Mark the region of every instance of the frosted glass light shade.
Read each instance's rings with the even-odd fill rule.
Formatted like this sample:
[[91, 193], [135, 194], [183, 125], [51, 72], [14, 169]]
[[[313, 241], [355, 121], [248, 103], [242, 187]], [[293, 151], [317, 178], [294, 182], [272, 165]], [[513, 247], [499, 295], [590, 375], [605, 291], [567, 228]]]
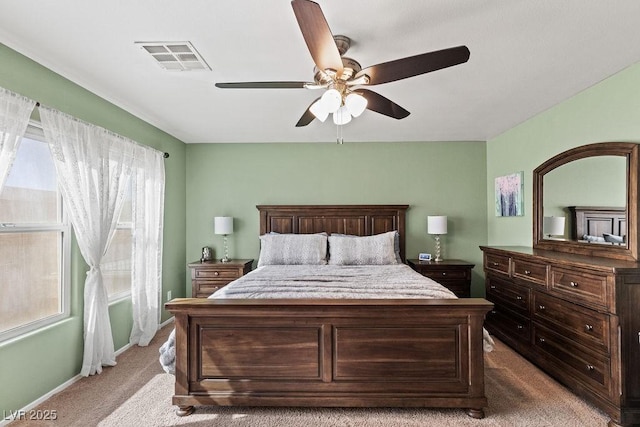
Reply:
[[347, 96], [345, 100], [345, 104], [350, 114], [354, 117], [358, 117], [363, 113], [366, 108], [368, 103], [367, 99], [360, 95], [356, 93], [352, 93]]
[[543, 234], [551, 236], [563, 236], [565, 227], [565, 217], [560, 217], [550, 216], [543, 218]]
[[214, 233], [220, 235], [227, 235], [233, 233], [233, 217], [215, 217], [214, 222]]
[[427, 221], [428, 234], [433, 234], [438, 235], [447, 234], [447, 216], [428, 216]]
[[335, 89], [329, 89], [322, 95], [321, 100], [325, 109], [330, 113], [336, 112], [339, 109], [342, 102], [342, 98], [340, 92]]
[[329, 112], [325, 106], [323, 101], [322, 98], [312, 104], [309, 110], [316, 118], [322, 122], [324, 122], [328, 116]]
[[336, 125], [342, 125], [346, 124], [350, 122], [352, 118], [346, 106], [341, 106], [337, 111], [333, 113], [333, 120]]

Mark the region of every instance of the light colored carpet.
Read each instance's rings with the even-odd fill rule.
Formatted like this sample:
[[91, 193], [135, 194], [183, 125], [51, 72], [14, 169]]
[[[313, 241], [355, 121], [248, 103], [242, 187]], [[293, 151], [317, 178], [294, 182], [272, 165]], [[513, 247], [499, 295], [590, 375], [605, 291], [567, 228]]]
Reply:
[[173, 327], [169, 325], [161, 330], [148, 348], [133, 347], [119, 356], [117, 366], [105, 369], [101, 375], [85, 378], [43, 403], [37, 409], [57, 410], [57, 422], [13, 422], [10, 427], [55, 425], [66, 426], [134, 427], [183, 425], [191, 426], [270, 427], [369, 427], [454, 426], [547, 427], [558, 426], [593, 427], [606, 426], [608, 417], [590, 405], [584, 402], [498, 341], [496, 349], [485, 356], [486, 392], [489, 402], [485, 419], [478, 420], [468, 417], [462, 409], [411, 409], [381, 408], [377, 409], [321, 408], [246, 408], [198, 407], [195, 413], [187, 417], [176, 417], [171, 401], [174, 377], [163, 372], [158, 362], [158, 349]]

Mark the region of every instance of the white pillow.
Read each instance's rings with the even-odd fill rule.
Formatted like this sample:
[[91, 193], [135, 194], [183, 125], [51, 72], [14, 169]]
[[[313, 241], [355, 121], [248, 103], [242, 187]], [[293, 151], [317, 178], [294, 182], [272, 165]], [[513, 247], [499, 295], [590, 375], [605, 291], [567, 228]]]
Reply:
[[372, 236], [355, 236], [331, 235], [328, 237], [329, 245], [329, 264], [334, 265], [375, 265], [398, 264], [394, 247], [395, 231], [392, 231]]
[[323, 265], [327, 263], [327, 234], [267, 234], [260, 236], [261, 244], [260, 256], [257, 266], [272, 265]]

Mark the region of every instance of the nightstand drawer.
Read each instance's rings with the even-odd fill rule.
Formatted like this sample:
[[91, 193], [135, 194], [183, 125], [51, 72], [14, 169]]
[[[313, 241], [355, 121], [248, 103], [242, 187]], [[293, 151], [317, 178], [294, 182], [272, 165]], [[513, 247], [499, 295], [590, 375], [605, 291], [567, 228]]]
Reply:
[[211, 278], [214, 279], [228, 279], [232, 280], [242, 276], [241, 271], [239, 272], [238, 268], [228, 269], [208, 269], [202, 268], [195, 270], [195, 277], [199, 279]]
[[468, 274], [464, 271], [456, 270], [451, 270], [449, 271], [419, 271], [425, 276], [431, 278], [437, 281], [441, 279], [448, 279], [452, 280], [457, 279], [466, 279]]
[[193, 295], [193, 297], [200, 298], [207, 298], [216, 291], [221, 288], [228, 284], [228, 282], [222, 282], [202, 281], [198, 281], [196, 285], [196, 295]]

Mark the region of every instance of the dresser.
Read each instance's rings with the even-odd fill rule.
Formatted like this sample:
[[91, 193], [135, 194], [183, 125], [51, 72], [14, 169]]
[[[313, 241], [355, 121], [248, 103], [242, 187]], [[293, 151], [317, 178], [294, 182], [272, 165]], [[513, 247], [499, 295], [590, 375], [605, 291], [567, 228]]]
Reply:
[[192, 286], [192, 297], [197, 298], [206, 298], [219, 289], [236, 279], [251, 271], [253, 259], [240, 259], [227, 262], [222, 262], [217, 260], [207, 261], [198, 261], [187, 264], [191, 270]]
[[470, 298], [471, 275], [471, 271], [475, 264], [460, 260], [444, 260], [439, 262], [431, 261], [421, 261], [417, 259], [408, 259], [407, 264], [419, 273], [436, 281], [446, 287], [460, 297]]
[[481, 247], [483, 252], [486, 289], [486, 298], [494, 303], [494, 308], [487, 316], [485, 324], [488, 331], [523, 355], [580, 396], [593, 403], [611, 416], [610, 425], [632, 425], [640, 421], [640, 263], [556, 252], [523, 247]]

